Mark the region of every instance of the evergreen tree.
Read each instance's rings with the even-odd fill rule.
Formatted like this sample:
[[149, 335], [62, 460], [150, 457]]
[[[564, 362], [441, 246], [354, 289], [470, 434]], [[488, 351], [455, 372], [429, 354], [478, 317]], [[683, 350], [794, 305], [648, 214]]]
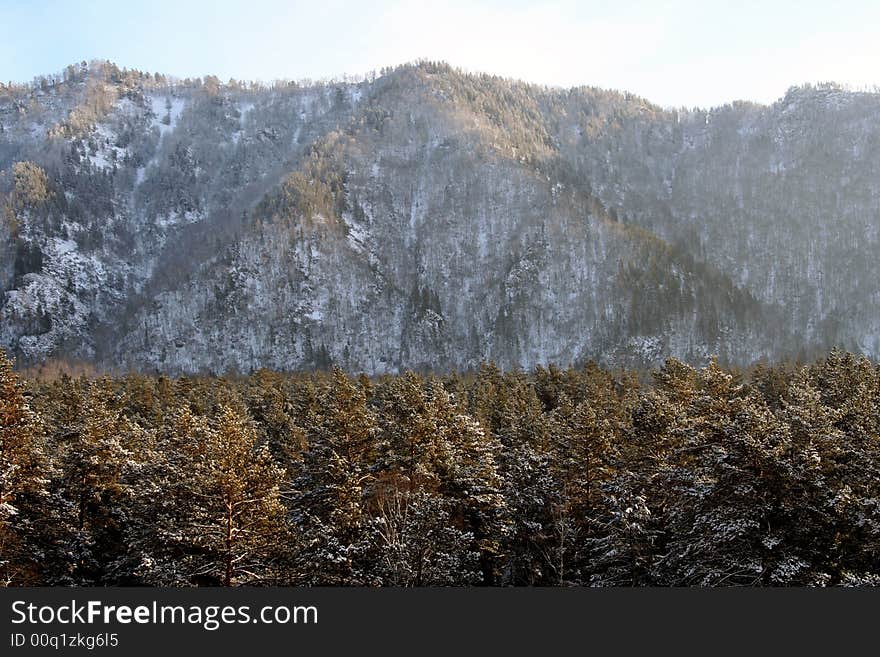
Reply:
[[367, 532], [371, 539], [370, 559], [377, 583], [393, 586], [441, 586], [474, 584], [479, 581], [479, 553], [473, 549], [473, 536], [457, 527], [453, 520], [449, 501], [434, 493], [401, 489], [397, 484], [381, 488], [374, 501], [375, 509], [373, 517], [368, 521]]
[[30, 406], [23, 386], [13, 371], [11, 362], [0, 349], [0, 586], [39, 584], [39, 555], [31, 549], [33, 533], [40, 528], [34, 525], [38, 505], [45, 503], [48, 468], [45, 452], [42, 422]]
[[282, 550], [291, 549], [286, 513], [282, 500], [283, 487], [287, 479], [284, 470], [274, 463], [266, 444], [260, 441], [250, 420], [228, 406], [221, 406], [212, 423], [193, 417], [185, 408], [175, 420], [174, 426], [181, 457], [170, 477], [172, 488], [177, 496], [176, 504], [181, 507], [177, 527], [172, 526], [183, 555], [176, 555], [183, 565], [173, 575], [186, 577], [189, 583], [208, 583], [226, 586], [280, 582]]
[[334, 369], [331, 378], [321, 383], [306, 431], [308, 448], [303, 455], [302, 469], [295, 483], [296, 491], [292, 498], [293, 517], [302, 537], [303, 549], [288, 575], [291, 581], [316, 584], [362, 584], [366, 576], [361, 562], [368, 543], [364, 536], [365, 502], [367, 491], [375, 476], [370, 470], [376, 456], [376, 420], [372, 411], [367, 408], [364, 389], [353, 382], [339, 369]]
[[441, 379], [414, 374], [352, 379], [341, 371], [293, 376], [263, 371], [247, 377], [60, 377], [23, 384], [4, 355], [0, 359], [0, 571], [5, 585], [240, 585], [244, 584], [641, 586], [646, 585], [877, 585], [880, 563], [880, 369], [869, 360], [834, 351], [814, 365], [755, 368], [746, 384], [738, 371], [712, 363], [699, 370], [672, 359], [653, 374], [653, 385], [639, 386], [632, 374], [608, 372], [591, 363], [580, 369], [549, 368], [530, 374], [484, 365], [476, 375], [454, 373]]
[[103, 584], [114, 561], [124, 553], [125, 547], [122, 537], [130, 491], [125, 481], [125, 472], [130, 466], [137, 445], [141, 442], [143, 430], [125, 416], [111, 382], [105, 379], [88, 385], [78, 410], [80, 422], [70, 427], [60, 438], [59, 478], [55, 483], [61, 498], [58, 522], [64, 538], [61, 548], [67, 560], [66, 568], [58, 573], [59, 583]]

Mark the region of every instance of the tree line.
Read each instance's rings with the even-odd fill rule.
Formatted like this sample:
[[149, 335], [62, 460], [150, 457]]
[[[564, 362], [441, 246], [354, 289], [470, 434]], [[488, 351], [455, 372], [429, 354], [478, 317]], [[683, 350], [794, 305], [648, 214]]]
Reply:
[[502, 371], [489, 362], [471, 373], [354, 377], [339, 370], [302, 375], [260, 371], [248, 376], [148, 376], [23, 378], [0, 351], [0, 581], [6, 585], [323, 585], [424, 586], [430, 585], [667, 586], [877, 585], [880, 574], [880, 366], [865, 358], [836, 350], [810, 365], [786, 363], [740, 371], [712, 363], [698, 369], [672, 359], [648, 375], [586, 367]]

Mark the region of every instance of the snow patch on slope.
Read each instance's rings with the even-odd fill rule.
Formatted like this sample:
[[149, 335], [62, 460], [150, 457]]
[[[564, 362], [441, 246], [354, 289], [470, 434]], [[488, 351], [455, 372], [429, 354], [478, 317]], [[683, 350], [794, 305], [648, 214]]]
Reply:
[[90, 143], [87, 149], [87, 156], [92, 168], [103, 170], [111, 168], [118, 162], [122, 162], [127, 154], [127, 149], [116, 146], [119, 138], [115, 130], [106, 124], [97, 124], [91, 134], [90, 142], [94, 143], [96, 147], [93, 152]]
[[175, 129], [186, 104], [184, 99], [168, 96], [161, 95], [148, 97], [153, 115], [152, 126], [158, 128], [160, 132], [160, 139]]

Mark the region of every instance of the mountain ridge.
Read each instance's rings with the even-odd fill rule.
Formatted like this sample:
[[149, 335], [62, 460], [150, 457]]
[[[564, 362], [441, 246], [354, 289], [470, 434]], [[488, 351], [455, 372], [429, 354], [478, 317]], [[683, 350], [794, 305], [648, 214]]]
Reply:
[[[27, 365], [58, 355], [115, 366], [176, 372], [256, 368], [301, 369], [335, 364], [378, 373], [409, 368], [469, 367], [488, 357], [506, 366], [590, 360], [650, 365], [670, 354], [698, 363], [714, 353], [736, 363], [841, 345], [877, 355], [880, 315], [863, 301], [876, 298], [877, 191], [869, 172], [878, 168], [877, 95], [829, 87], [795, 89], [771, 106], [737, 103], [710, 112], [661, 109], [627, 93], [547, 89], [425, 62], [398, 67], [365, 81], [261, 88], [209, 79], [187, 87], [101, 63], [66, 69], [61, 81], [28, 92], [0, 88], [0, 186], [7, 216], [0, 242], [7, 264], [0, 277], [0, 342]], [[854, 278], [840, 262], [862, 267]]]

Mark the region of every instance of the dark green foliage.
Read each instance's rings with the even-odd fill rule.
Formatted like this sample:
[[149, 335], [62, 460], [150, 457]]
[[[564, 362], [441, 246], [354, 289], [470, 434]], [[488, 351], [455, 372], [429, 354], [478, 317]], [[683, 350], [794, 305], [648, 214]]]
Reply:
[[609, 373], [591, 362], [581, 369], [539, 368], [531, 373], [484, 364], [478, 372], [435, 377], [411, 373], [374, 379], [342, 372], [290, 375], [262, 370], [247, 378], [170, 378], [141, 376], [20, 381], [5, 359], [2, 364], [0, 518], [1, 571], [6, 584], [89, 585], [536, 585], [569, 586], [698, 585], [702, 586], [861, 585], [880, 583], [880, 367], [865, 358], [838, 351], [811, 365], [760, 366], [742, 374], [713, 362], [699, 370], [670, 358], [643, 388], [633, 373]]

